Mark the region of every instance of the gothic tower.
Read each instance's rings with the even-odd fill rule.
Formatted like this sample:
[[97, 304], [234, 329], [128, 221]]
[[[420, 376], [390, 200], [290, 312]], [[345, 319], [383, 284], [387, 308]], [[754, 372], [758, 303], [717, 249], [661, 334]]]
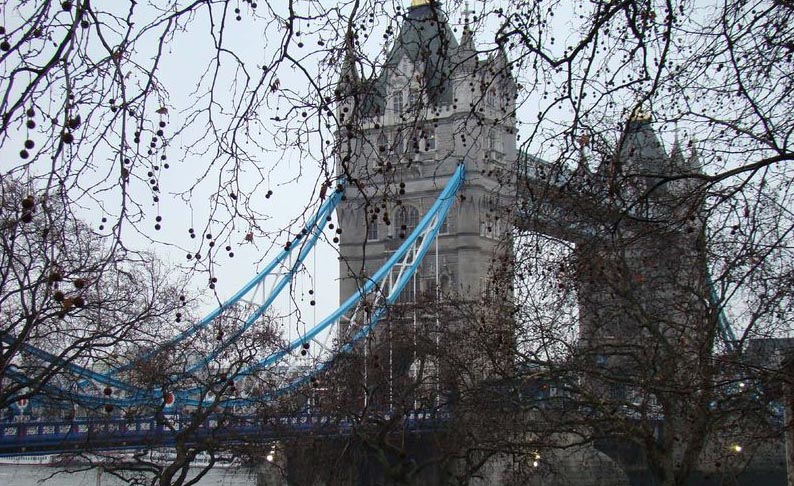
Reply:
[[414, 302], [428, 295], [454, 296], [466, 299], [478, 298], [488, 286], [488, 277], [499, 238], [509, 225], [498, 218], [497, 206], [516, 191], [508, 177], [516, 158], [515, 111], [516, 86], [505, 55], [499, 48], [481, 60], [475, 52], [472, 33], [466, 24], [459, 42], [439, 2], [415, 0], [400, 14], [402, 23], [387, 55], [372, 77], [364, 80], [354, 48], [348, 49], [336, 93], [338, 99], [337, 114], [339, 119], [337, 173], [350, 181], [338, 210], [340, 229], [340, 300], [348, 299], [378, 269], [410, 233], [434, 201], [459, 164], [465, 164], [467, 176], [463, 194], [456, 200], [438, 237], [437, 255], [428, 255], [413, 281], [401, 294], [401, 302]]
[[643, 381], [633, 376], [664, 376], [666, 380], [686, 382], [688, 371], [698, 368], [695, 363], [711, 352], [716, 320], [709, 318], [706, 269], [705, 232], [701, 198], [690, 176], [699, 172], [696, 155], [685, 157], [677, 140], [668, 156], [653, 129], [650, 115], [642, 113], [633, 116], [627, 123], [618, 144], [617, 152], [602, 164], [597, 177], [602, 188], [603, 208], [593, 222], [602, 230], [577, 243], [579, 289], [580, 351], [590, 355], [597, 366], [597, 374], [614, 383], [610, 394], [620, 399], [629, 391], [622, 383]]

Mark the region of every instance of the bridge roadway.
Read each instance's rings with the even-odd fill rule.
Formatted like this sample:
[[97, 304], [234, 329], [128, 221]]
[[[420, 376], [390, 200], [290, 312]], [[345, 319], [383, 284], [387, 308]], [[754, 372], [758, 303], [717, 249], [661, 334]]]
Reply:
[[[260, 443], [271, 439], [275, 441], [302, 434], [313, 434], [317, 436], [336, 436], [349, 434], [358, 424], [348, 419], [339, 419], [321, 415], [302, 414], [293, 416], [276, 416], [264, 420], [257, 416], [209, 417], [198, 428], [180, 438], [180, 432], [190, 426], [190, 417], [182, 421], [178, 415], [166, 415], [141, 419], [106, 418], [76, 419], [69, 421], [45, 421], [0, 423], [0, 457], [10, 457], [22, 455], [78, 452], [88, 452], [173, 446], [178, 439], [191, 443], [200, 443], [207, 440], [218, 440], [227, 445], [255, 440]], [[416, 433], [438, 430], [449, 418], [448, 412], [431, 412], [417, 411], [403, 418], [403, 429]], [[388, 421], [393, 417], [385, 412], [374, 419]]]

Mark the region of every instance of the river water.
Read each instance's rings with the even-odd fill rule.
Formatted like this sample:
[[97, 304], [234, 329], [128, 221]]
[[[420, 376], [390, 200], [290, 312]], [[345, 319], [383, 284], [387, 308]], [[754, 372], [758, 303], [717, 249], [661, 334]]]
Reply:
[[[96, 469], [85, 471], [69, 473], [61, 471], [58, 468], [40, 465], [16, 465], [0, 464], [0, 486], [119, 486], [128, 484], [106, 473], [98, 474]], [[252, 469], [245, 467], [213, 468], [198, 484], [202, 486], [256, 486], [256, 475]]]

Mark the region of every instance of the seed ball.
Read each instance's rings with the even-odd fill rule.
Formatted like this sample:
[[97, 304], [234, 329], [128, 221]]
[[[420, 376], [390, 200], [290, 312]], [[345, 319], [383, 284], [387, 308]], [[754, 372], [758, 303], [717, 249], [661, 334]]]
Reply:
[[74, 140], [74, 139], [73, 135], [69, 132], [63, 132], [61, 135], [61, 139], [63, 143], [67, 144], [71, 144]]
[[302, 356], [306, 356], [307, 355], [307, 351], [304, 349], [303, 348], [300, 352], [300, 353]]
[[161, 225], [158, 223], [159, 224], [155, 224], [154, 229], [158, 231], [161, 229]]
[[81, 28], [85, 29], [89, 27], [90, 25], [88, 21], [84, 20], [82, 20], [80, 24], [81, 26]]
[[62, 9], [65, 11], [69, 11], [72, 7], [72, 2], [67, 0], [68, 1], [63, 1], [61, 4]]
[[35, 143], [31, 140], [29, 139], [24, 142], [24, 144], [25, 148], [29, 149], [33, 149], [35, 145]]
[[29, 153], [27, 150], [23, 149], [24, 150], [21, 150], [19, 154], [21, 159], [26, 159], [29, 157]]
[[36, 127], [36, 124], [34, 120], [28, 120], [26, 123], [27, 128], [32, 129]]
[[162, 121], [159, 122], [159, 127], [164, 128], [166, 126], [166, 122]]
[[0, 42], [0, 50], [5, 51], [9, 51], [11, 47], [9, 42], [4, 40], [5, 41]]
[[112, 412], [114, 408], [112, 404], [105, 404], [104, 407], [105, 412], [109, 414], [110, 413]]
[[106, 396], [110, 396], [112, 394], [112, 390], [110, 386], [104, 388], [103, 392]]

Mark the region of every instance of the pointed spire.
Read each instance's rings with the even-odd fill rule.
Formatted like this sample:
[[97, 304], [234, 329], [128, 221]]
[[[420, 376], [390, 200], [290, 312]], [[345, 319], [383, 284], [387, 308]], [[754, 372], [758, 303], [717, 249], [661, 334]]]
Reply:
[[339, 82], [338, 83], [340, 89], [345, 89], [349, 87], [357, 85], [360, 81], [360, 77], [358, 71], [356, 63], [357, 57], [351, 45], [348, 44], [345, 49], [345, 56], [342, 65]]
[[670, 157], [670, 161], [672, 166], [674, 170], [683, 170], [686, 164], [680, 144], [678, 130], [676, 127], [674, 142], [671, 150]]
[[511, 69], [511, 65], [503, 45], [500, 44], [496, 52], [490, 60], [491, 70], [498, 80], [504, 83], [503, 87], [507, 87], [510, 91], [515, 85], [515, 81], [512, 75]]
[[618, 170], [625, 174], [631, 174], [645, 176], [664, 174], [669, 171], [668, 158], [652, 126], [652, 117], [650, 113], [637, 107], [630, 117], [620, 141], [617, 160], [618, 164]]
[[476, 68], [477, 58], [477, 53], [474, 44], [474, 34], [469, 23], [470, 16], [474, 12], [469, 8], [469, 4], [467, 0], [463, 14], [464, 16], [464, 23], [463, 32], [459, 46], [457, 50], [457, 61], [462, 67], [468, 71], [472, 71]]
[[357, 64], [357, 57], [352, 47], [352, 43], [348, 42], [345, 50], [345, 54], [335, 92], [336, 97], [338, 102], [337, 111], [340, 117], [348, 118], [358, 111], [356, 107], [356, 100], [359, 96], [361, 91], [361, 79], [359, 75]]
[[702, 168], [700, 163], [699, 154], [697, 149], [697, 145], [698, 141], [694, 135], [691, 135], [689, 143], [690, 151], [690, 155], [687, 161], [689, 167], [695, 170], [700, 171]]

